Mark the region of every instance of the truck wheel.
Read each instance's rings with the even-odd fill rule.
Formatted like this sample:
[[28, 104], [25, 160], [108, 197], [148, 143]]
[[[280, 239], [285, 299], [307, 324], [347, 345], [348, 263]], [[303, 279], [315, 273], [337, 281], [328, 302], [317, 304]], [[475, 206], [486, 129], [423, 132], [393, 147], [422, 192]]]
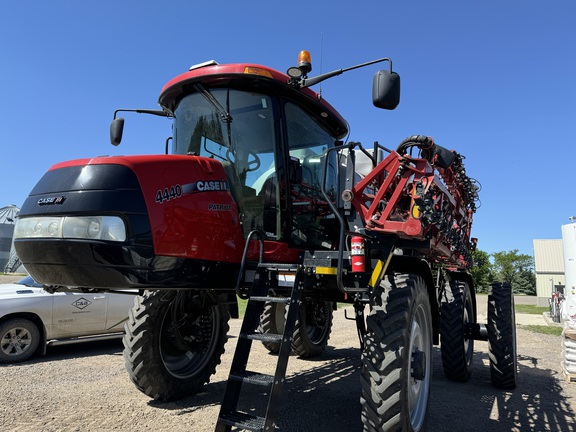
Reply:
[[[303, 300], [299, 307], [298, 318], [293, 335], [293, 340], [291, 346], [292, 352], [303, 358], [311, 358], [321, 355], [325, 349], [327, 345], [331, 331], [333, 312], [332, 302], [328, 302], [312, 300]], [[268, 333], [283, 334], [284, 330], [286, 307], [284, 304], [267, 302], [264, 307], [264, 311], [261, 316], [260, 328], [263, 333]], [[275, 343], [263, 342], [263, 345], [272, 353], [278, 353], [281, 344]]]
[[496, 387], [506, 389], [512, 389], [516, 387], [517, 373], [517, 356], [515, 316], [514, 300], [512, 288], [510, 284], [496, 283], [492, 285], [491, 290], [488, 296], [488, 322], [487, 326], [488, 336], [488, 344], [491, 376], [492, 384]]
[[371, 301], [369, 314], [366, 319], [367, 328], [362, 355], [361, 388], [362, 419], [364, 431], [381, 431], [388, 430], [421, 431], [425, 425], [430, 390], [432, 351], [432, 321], [430, 304], [426, 284], [420, 276], [409, 274], [386, 275], [379, 287], [375, 288]]
[[444, 373], [449, 380], [467, 382], [471, 375], [474, 346], [474, 340], [466, 338], [466, 324], [475, 322], [475, 315], [471, 292], [467, 282], [458, 280], [451, 280], [442, 299], [441, 307], [440, 326], [441, 350]]
[[14, 318], [6, 321], [0, 324], [0, 363], [13, 363], [22, 362], [30, 358], [37, 350], [40, 340], [40, 332], [37, 326], [32, 321], [22, 318]]
[[152, 291], [136, 297], [134, 306], [129, 312], [129, 319], [125, 325], [124, 354], [126, 368], [132, 381], [140, 391], [156, 400], [171, 401], [195, 394], [200, 391], [214, 373], [224, 351], [228, 326], [229, 315], [225, 305], [216, 303], [216, 299], [206, 294], [195, 292], [177, 291]]
[[291, 347], [293, 352], [301, 358], [309, 358], [316, 357], [322, 354], [326, 347], [330, 336], [332, 324], [333, 312], [332, 302], [309, 300], [304, 300], [300, 306], [292, 342]]

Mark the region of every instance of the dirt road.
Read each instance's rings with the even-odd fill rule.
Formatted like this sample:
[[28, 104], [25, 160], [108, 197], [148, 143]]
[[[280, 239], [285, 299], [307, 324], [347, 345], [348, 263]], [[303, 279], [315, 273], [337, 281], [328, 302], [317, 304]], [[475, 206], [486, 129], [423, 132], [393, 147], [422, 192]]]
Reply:
[[[49, 348], [47, 356], [18, 365], [0, 365], [0, 429], [4, 431], [188, 431], [200, 432], [213, 431], [240, 323], [232, 319], [230, 337], [222, 364], [203, 393], [174, 403], [161, 403], [152, 401], [133, 386], [124, 370], [121, 342], [104, 342]], [[502, 391], [491, 387], [486, 342], [475, 342], [475, 370], [469, 383], [455, 383], [447, 380], [443, 374], [439, 349], [434, 348], [434, 365], [428, 426], [428, 431], [575, 431], [576, 383], [567, 383], [561, 371], [560, 337], [542, 335], [518, 328], [519, 377], [518, 388], [513, 391]], [[360, 389], [359, 382], [360, 356], [354, 322], [345, 319], [341, 308], [336, 312], [330, 346], [320, 359], [304, 361], [294, 357], [290, 359], [280, 424], [283, 431], [314, 432], [360, 431]], [[274, 366], [274, 358], [259, 344], [251, 358], [260, 365]]]

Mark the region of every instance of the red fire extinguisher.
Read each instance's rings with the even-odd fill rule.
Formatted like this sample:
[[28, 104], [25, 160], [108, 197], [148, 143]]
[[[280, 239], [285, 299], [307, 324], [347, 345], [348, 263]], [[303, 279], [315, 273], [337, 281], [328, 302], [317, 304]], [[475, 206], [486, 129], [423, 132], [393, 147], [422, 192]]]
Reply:
[[352, 271], [353, 273], [366, 271], [365, 266], [365, 243], [363, 238], [359, 236], [353, 236], [351, 239], [351, 255]]

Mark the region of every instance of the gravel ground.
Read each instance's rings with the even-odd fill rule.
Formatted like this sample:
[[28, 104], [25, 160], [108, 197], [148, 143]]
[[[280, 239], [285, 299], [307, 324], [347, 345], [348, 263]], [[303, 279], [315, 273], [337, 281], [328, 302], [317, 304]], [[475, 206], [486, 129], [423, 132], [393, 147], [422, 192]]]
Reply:
[[[129, 380], [124, 368], [121, 341], [97, 342], [49, 348], [47, 355], [22, 364], [0, 366], [0, 423], [2, 431], [189, 431], [200, 432], [213, 431], [240, 325], [240, 320], [231, 320], [231, 330], [226, 352], [216, 374], [201, 394], [172, 403], [155, 402], [137, 390]], [[519, 363], [518, 387], [513, 391], [504, 391], [493, 388], [490, 383], [487, 342], [476, 342], [474, 371], [469, 383], [455, 383], [447, 380], [443, 374], [439, 349], [434, 348], [434, 365], [428, 423], [428, 431], [575, 431], [576, 382], [568, 382], [561, 369], [561, 338], [532, 332], [519, 326], [517, 331]], [[320, 359], [311, 360], [290, 359], [280, 420], [281, 430], [304, 432], [360, 431], [359, 345], [354, 323], [345, 319], [341, 308], [336, 313], [329, 347]], [[261, 345], [255, 345], [251, 359], [262, 372], [274, 366], [274, 358]], [[259, 394], [251, 393], [247, 397], [252, 401]], [[9, 282], [4, 275], [0, 283]], [[479, 314], [485, 306], [480, 303]]]

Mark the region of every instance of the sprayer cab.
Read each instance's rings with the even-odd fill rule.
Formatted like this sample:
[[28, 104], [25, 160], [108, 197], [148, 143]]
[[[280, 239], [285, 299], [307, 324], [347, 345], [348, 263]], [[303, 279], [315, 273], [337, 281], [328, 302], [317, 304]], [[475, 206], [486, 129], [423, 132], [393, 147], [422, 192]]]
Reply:
[[326, 79], [352, 69], [387, 60], [391, 68], [376, 73], [373, 93], [375, 105], [393, 110], [399, 99], [399, 79], [387, 58], [309, 78], [312, 64], [309, 55], [299, 57], [297, 69], [290, 68], [287, 74], [256, 64], [220, 64], [212, 61], [193, 66], [186, 72], [172, 79], [163, 87], [159, 99], [160, 109], [116, 110], [110, 130], [111, 144], [118, 145], [122, 139], [124, 119], [116, 115], [121, 111], [130, 111], [172, 118], [171, 154], [151, 156], [104, 157], [61, 163], [52, 167], [31, 193], [21, 211], [14, 244], [29, 273], [42, 283], [52, 285], [110, 288], [232, 287], [248, 234], [257, 229], [265, 241], [264, 254], [267, 262], [298, 262], [303, 250], [334, 249], [339, 241], [337, 224], [325, 199], [338, 202], [342, 170], [336, 153], [327, 151], [340, 145], [348, 132], [347, 123], [333, 107], [309, 87]]

